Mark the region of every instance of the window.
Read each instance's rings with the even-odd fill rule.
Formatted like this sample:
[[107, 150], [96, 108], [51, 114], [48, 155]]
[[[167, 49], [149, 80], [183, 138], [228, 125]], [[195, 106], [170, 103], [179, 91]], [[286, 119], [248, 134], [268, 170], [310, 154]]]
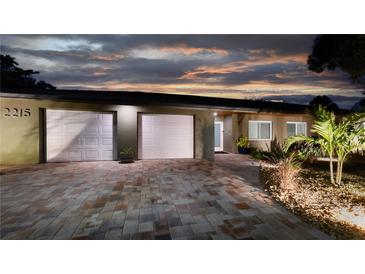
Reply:
[[305, 122], [287, 122], [287, 136], [302, 135], [307, 135], [307, 123]]
[[249, 133], [249, 140], [271, 140], [272, 138], [272, 122], [270, 121], [249, 121], [248, 125]]

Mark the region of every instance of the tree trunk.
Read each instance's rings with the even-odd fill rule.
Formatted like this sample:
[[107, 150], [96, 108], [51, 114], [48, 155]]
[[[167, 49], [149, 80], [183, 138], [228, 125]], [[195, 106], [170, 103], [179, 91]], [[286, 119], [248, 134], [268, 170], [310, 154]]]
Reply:
[[341, 166], [341, 159], [342, 158], [338, 157], [337, 166], [336, 178], [335, 178], [337, 186], [338, 185], [340, 185], [341, 184], [340, 179], [341, 175], [340, 177], [341, 170], [340, 172]]
[[344, 159], [342, 159], [340, 169], [340, 173], [339, 171], [340, 175], [339, 173], [340, 177], [338, 180], [338, 184], [341, 185], [342, 183], [342, 172]]
[[337, 175], [338, 177], [337, 182], [338, 180], [338, 185], [341, 185], [342, 183], [342, 182], [343, 166], [345, 158], [344, 156], [339, 163], [338, 175]]
[[330, 158], [330, 171], [331, 183], [334, 184], [335, 184], [334, 176], [333, 165], [333, 156], [331, 151], [329, 156]]

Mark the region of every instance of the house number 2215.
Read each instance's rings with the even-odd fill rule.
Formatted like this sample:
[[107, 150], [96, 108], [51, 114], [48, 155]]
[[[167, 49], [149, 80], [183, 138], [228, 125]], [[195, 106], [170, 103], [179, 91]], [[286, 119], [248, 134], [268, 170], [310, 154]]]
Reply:
[[4, 108], [4, 116], [7, 117], [30, 117], [31, 115], [30, 108]]

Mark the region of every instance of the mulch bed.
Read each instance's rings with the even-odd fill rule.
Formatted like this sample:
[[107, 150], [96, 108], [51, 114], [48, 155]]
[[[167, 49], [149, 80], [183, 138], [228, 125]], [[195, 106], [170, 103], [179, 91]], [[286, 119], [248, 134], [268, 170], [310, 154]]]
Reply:
[[327, 165], [323, 167], [321, 164], [309, 165], [304, 166], [299, 172], [293, 185], [287, 189], [283, 189], [278, 182], [278, 176], [276, 174], [277, 167], [262, 161], [261, 170], [262, 177], [267, 191], [279, 202], [287, 208], [308, 222], [313, 224], [328, 234], [338, 239], [365, 239], [365, 172], [364, 168], [357, 165], [346, 165], [343, 176], [343, 184], [340, 186], [334, 186], [330, 184], [330, 179]]

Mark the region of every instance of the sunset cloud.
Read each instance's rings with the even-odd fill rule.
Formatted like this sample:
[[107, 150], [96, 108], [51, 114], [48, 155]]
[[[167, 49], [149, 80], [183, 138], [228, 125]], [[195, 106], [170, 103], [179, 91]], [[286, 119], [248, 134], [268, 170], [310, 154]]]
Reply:
[[276, 98], [282, 96], [286, 101], [299, 96], [332, 95], [358, 98], [361, 89], [353, 84], [344, 73], [339, 71], [325, 72], [318, 74], [308, 70], [306, 61], [311, 49], [315, 35], [1, 35], [0, 46], [1, 53], [14, 56], [21, 67], [40, 71], [39, 78], [51, 83], [59, 88], [107, 90], [136, 90], [148, 92], [161, 92], [235, 98]]
[[198, 67], [191, 71], [186, 72], [180, 79], [191, 79], [198, 78], [203, 75], [212, 75], [227, 74], [239, 72], [245, 72], [252, 71], [258, 66], [277, 64], [286, 64], [295, 62], [300, 64], [304, 64], [307, 56], [305, 54], [285, 55], [280, 56], [273, 51], [270, 54], [266, 53], [261, 56], [257, 54], [261, 51], [257, 51], [251, 56], [246, 60], [241, 61], [237, 61], [225, 64]]
[[225, 56], [229, 54], [227, 50], [212, 47], [212, 48], [192, 47], [190, 47], [185, 44], [178, 44], [174, 46], [164, 46], [160, 48], [160, 50], [179, 54], [180, 53], [184, 54], [185, 55], [191, 55], [204, 53], [220, 55], [221, 56]]

